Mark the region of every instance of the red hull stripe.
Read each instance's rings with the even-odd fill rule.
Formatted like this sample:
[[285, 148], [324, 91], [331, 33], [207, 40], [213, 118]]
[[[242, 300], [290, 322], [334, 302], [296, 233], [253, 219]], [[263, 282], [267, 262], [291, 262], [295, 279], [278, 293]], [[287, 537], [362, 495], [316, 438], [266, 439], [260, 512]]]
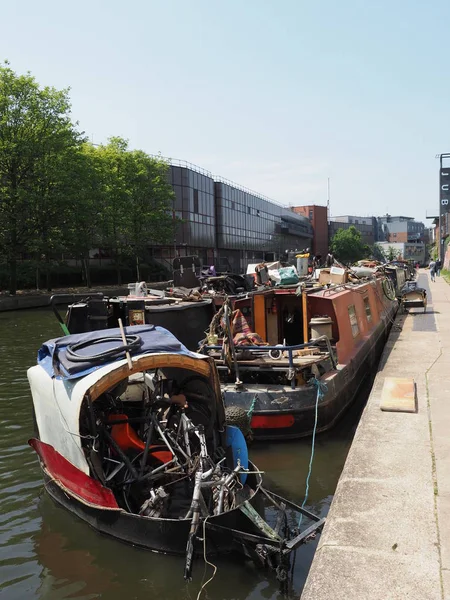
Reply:
[[88, 503], [102, 508], [115, 509], [120, 509], [112, 492], [84, 473], [67, 460], [50, 445], [42, 442], [37, 439], [33, 438], [27, 443], [36, 451], [50, 476], [58, 483], [58, 482], [68, 491], [72, 493]]
[[295, 419], [291, 413], [286, 415], [253, 415], [251, 422], [251, 427], [255, 429], [269, 429], [288, 428], [294, 425]]

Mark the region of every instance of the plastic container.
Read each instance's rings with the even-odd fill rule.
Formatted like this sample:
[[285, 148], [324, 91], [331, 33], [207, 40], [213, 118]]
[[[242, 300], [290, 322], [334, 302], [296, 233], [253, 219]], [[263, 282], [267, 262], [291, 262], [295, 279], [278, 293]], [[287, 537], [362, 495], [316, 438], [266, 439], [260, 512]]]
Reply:
[[332, 337], [332, 321], [331, 317], [327, 316], [320, 317], [313, 317], [309, 323], [309, 326], [311, 330], [311, 339], [314, 340], [324, 335], [326, 335], [330, 340]]
[[135, 283], [129, 283], [127, 287], [128, 287], [128, 295], [130, 296], [139, 297], [143, 297], [147, 296], [147, 291], [146, 282], [137, 282]]

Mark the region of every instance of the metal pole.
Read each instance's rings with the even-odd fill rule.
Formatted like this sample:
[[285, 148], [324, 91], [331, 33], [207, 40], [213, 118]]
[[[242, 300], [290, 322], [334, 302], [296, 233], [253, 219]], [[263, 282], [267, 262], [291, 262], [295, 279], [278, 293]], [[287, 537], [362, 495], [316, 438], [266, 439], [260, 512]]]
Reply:
[[327, 180], [327, 221], [331, 220], [330, 219], [330, 177], [328, 177]]

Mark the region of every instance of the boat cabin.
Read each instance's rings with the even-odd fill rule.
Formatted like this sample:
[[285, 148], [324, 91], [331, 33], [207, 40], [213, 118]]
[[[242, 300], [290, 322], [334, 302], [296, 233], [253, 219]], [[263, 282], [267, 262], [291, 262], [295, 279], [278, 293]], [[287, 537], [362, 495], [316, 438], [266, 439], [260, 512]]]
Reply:
[[[284, 382], [292, 387], [305, 382], [314, 374], [320, 375], [333, 369], [337, 363], [344, 365], [349, 362], [362, 345], [387, 317], [393, 301], [386, 292], [385, 279], [380, 277], [362, 283], [337, 285], [328, 287], [303, 289], [299, 295], [297, 288], [271, 289], [253, 293], [249, 298], [233, 302], [233, 311], [230, 315], [230, 337], [233, 343], [232, 353], [233, 361], [220, 358], [217, 349], [210, 348], [226, 381], [234, 376], [237, 367], [240, 381], [247, 382], [254, 380], [257, 369], [259, 382], [282, 383], [284, 370]], [[304, 376], [294, 378], [293, 372]]]

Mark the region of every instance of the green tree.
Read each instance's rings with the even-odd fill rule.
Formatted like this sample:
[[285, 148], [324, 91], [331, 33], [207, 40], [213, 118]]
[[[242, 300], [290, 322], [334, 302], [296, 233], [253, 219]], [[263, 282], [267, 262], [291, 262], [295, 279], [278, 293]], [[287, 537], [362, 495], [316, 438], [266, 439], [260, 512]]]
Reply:
[[376, 245], [379, 250], [384, 258], [389, 262], [397, 259], [400, 255], [401, 254], [399, 250], [392, 246], [388, 246], [388, 248], [386, 249], [379, 245]]
[[169, 166], [162, 160], [153, 158], [141, 151], [137, 150], [128, 153], [128, 183], [131, 200], [128, 205], [126, 213], [126, 231], [124, 243], [124, 253], [133, 257], [135, 262], [137, 279], [141, 280], [139, 265], [140, 260], [144, 257], [149, 246], [167, 243], [173, 239], [175, 223], [172, 211], [174, 193], [167, 177]]
[[396, 248], [392, 246], [388, 246], [386, 254], [386, 257], [388, 261], [392, 261], [397, 259], [399, 257], [400, 253]]
[[52, 251], [61, 246], [63, 235], [60, 218], [68, 183], [64, 175], [65, 157], [81, 143], [82, 137], [70, 119], [70, 104], [67, 90], [59, 90], [49, 87], [41, 88], [31, 74], [17, 75], [6, 62], [0, 69], [0, 248], [10, 267], [10, 290], [13, 295], [17, 287], [17, 259], [21, 252], [33, 252], [39, 257], [43, 254], [48, 265]]
[[175, 221], [172, 213], [173, 191], [167, 179], [168, 166], [164, 161], [152, 158], [140, 150], [129, 151], [127, 140], [116, 137], [110, 139], [108, 143], [91, 150], [96, 155], [102, 188], [99, 216], [99, 233], [101, 240], [100, 244], [112, 249], [117, 272], [118, 283], [121, 283], [120, 267], [124, 259], [133, 257], [136, 266], [137, 278], [140, 279], [139, 262], [145, 255], [149, 245], [167, 243], [173, 239]]
[[103, 186], [104, 170], [99, 156], [92, 144], [86, 143], [70, 156], [70, 160], [66, 164], [66, 178], [73, 182], [72, 189], [68, 191], [69, 202], [64, 213], [64, 243], [65, 249], [71, 257], [81, 260], [83, 274], [87, 287], [91, 287], [90, 268], [90, 260], [89, 253], [91, 249], [101, 245], [102, 241], [99, 229], [101, 221], [101, 210], [104, 200], [104, 191]]
[[371, 255], [374, 259], [378, 261], [383, 262], [386, 260], [385, 254], [382, 248], [379, 244], [375, 243], [371, 249]]
[[101, 191], [99, 197], [99, 226], [98, 233], [100, 241], [99, 245], [111, 250], [117, 273], [117, 283], [121, 285], [121, 269], [123, 258], [123, 250], [127, 232], [128, 218], [127, 211], [132, 199], [131, 190], [129, 184], [129, 168], [127, 152], [128, 142], [120, 138], [111, 138], [107, 144], [98, 146], [94, 150], [98, 167], [98, 173], [101, 183]]
[[343, 263], [347, 264], [352, 263], [370, 255], [370, 248], [362, 242], [361, 234], [353, 225], [347, 229], [339, 229], [333, 237], [330, 246], [332, 252], [337, 259]]

